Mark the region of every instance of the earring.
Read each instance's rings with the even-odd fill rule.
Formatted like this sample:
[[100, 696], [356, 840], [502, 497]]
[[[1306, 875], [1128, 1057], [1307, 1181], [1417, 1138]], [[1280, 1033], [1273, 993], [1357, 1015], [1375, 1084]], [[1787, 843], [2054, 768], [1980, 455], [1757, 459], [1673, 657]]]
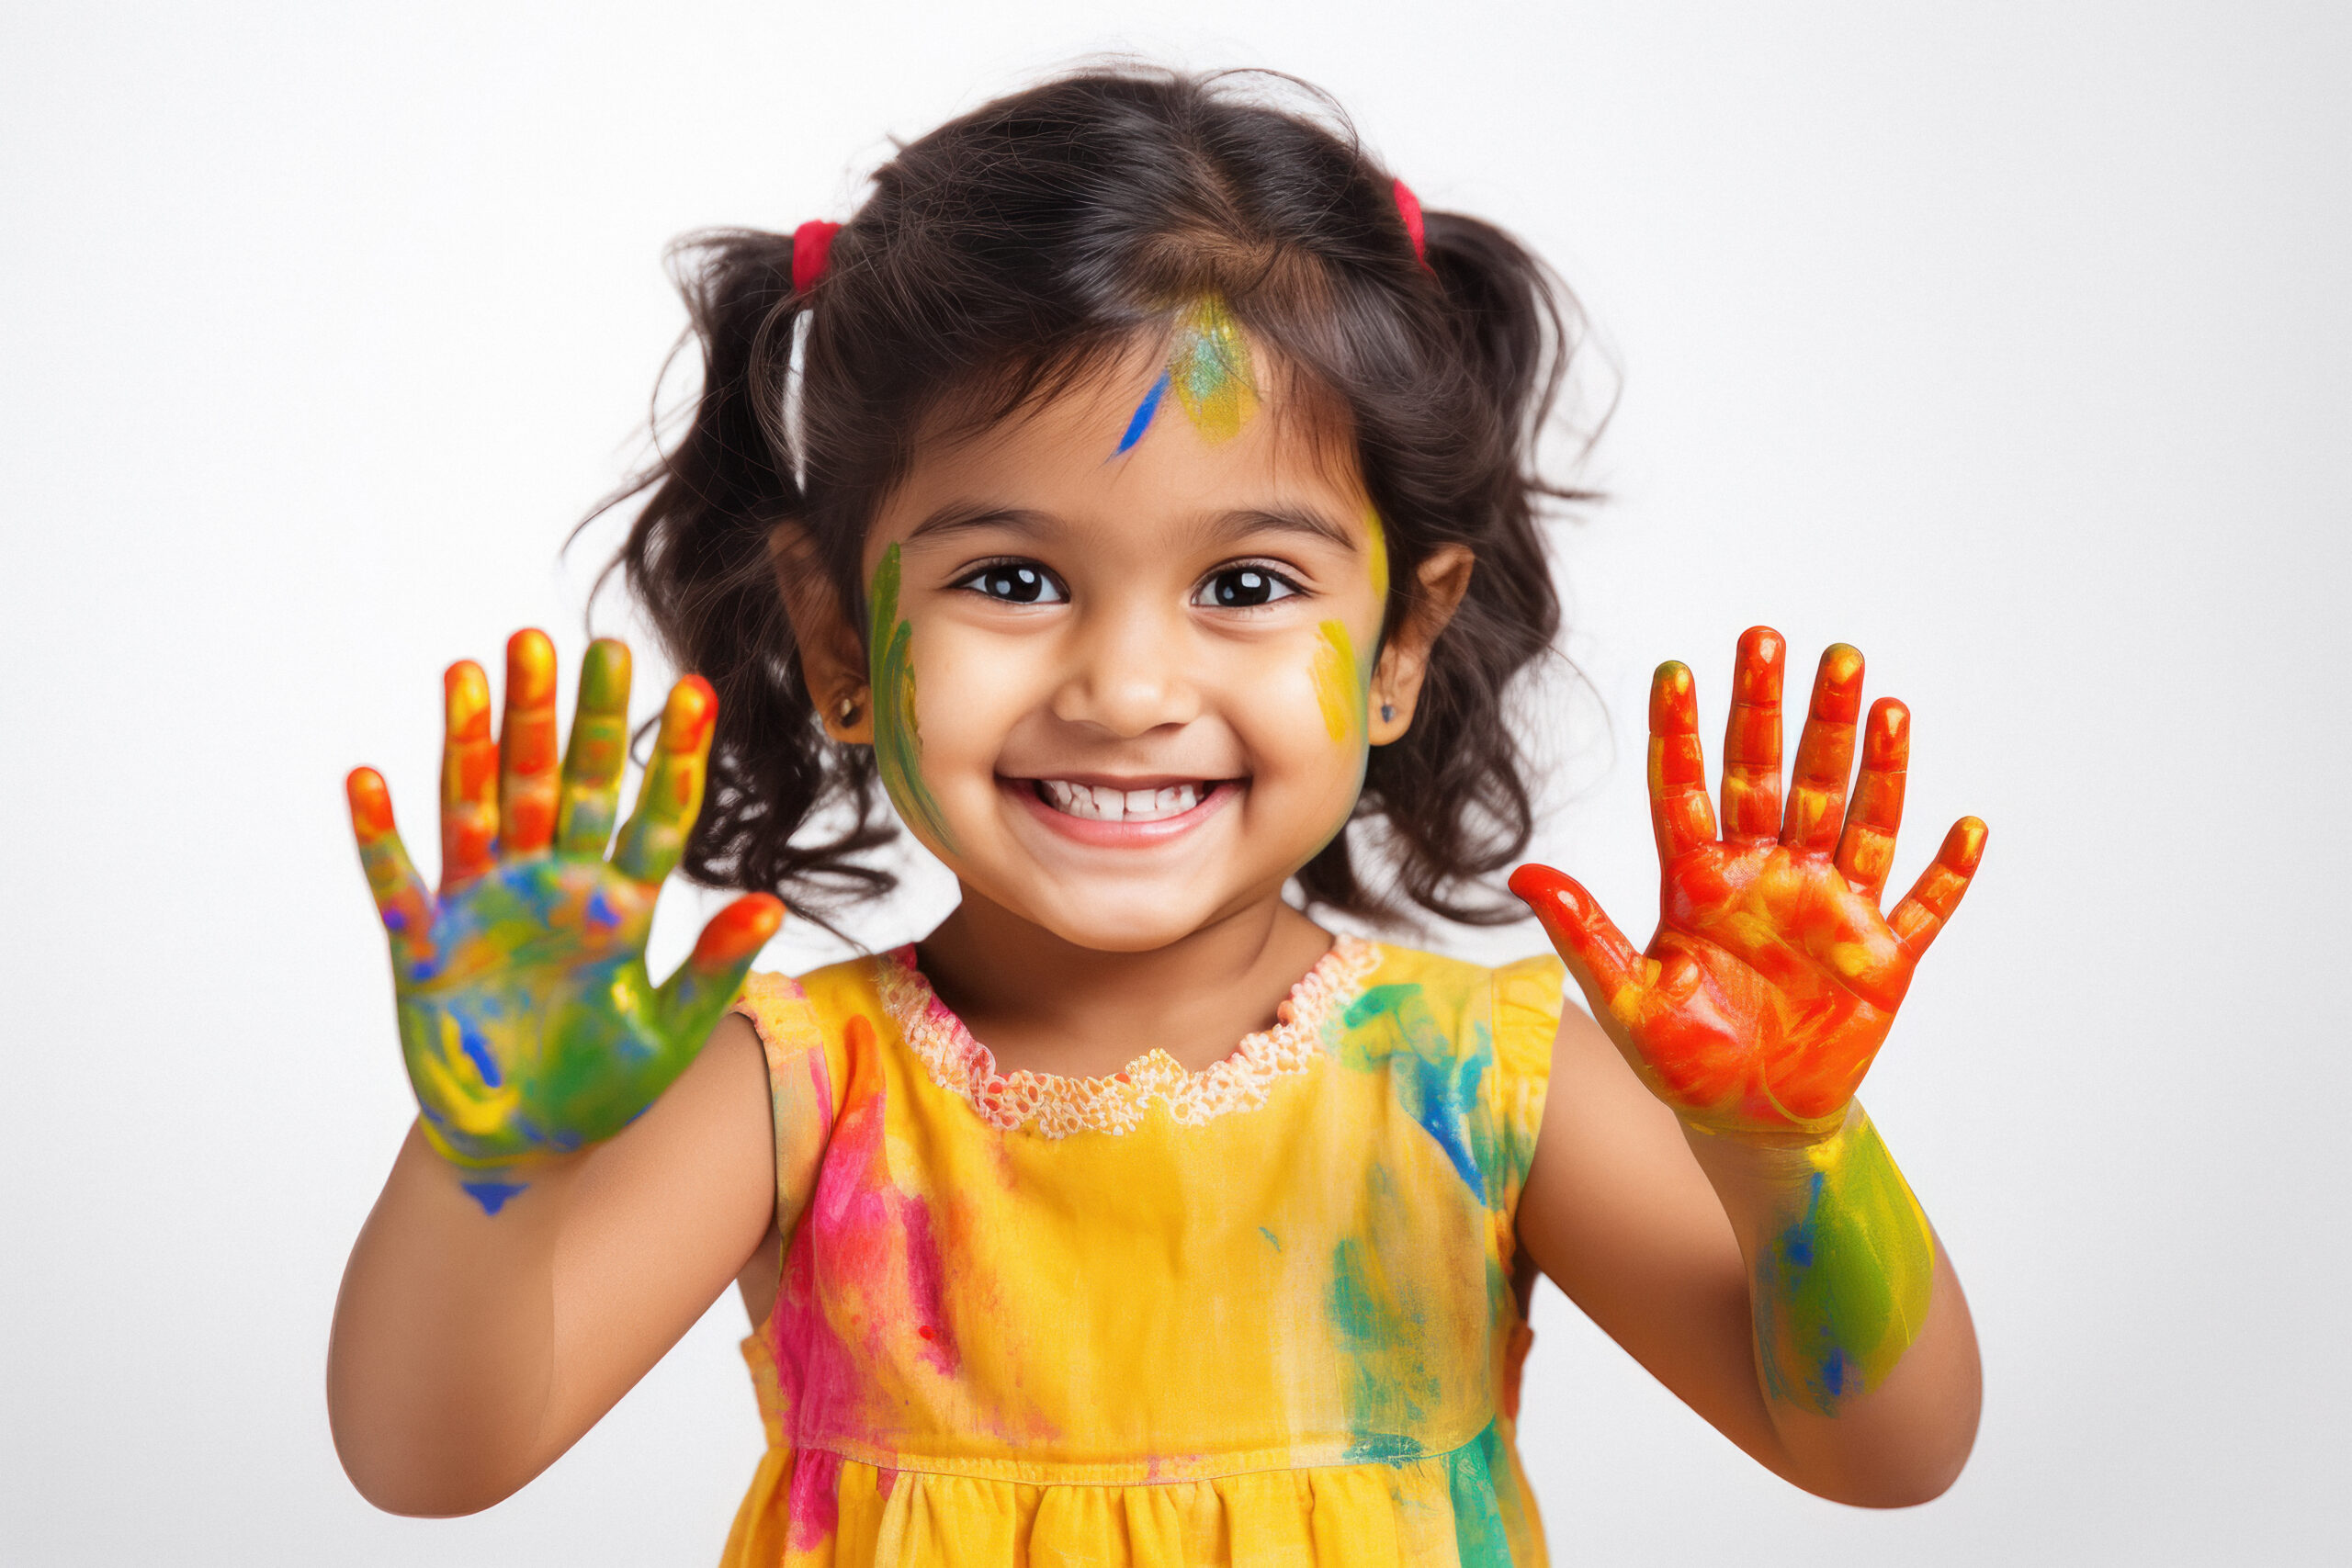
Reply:
[[1395, 709], [1393, 705], [1384, 702], [1380, 707], [1380, 716], [1383, 722], [1390, 722], [1394, 720], [1395, 715]]
[[855, 723], [859, 709], [857, 699], [854, 695], [842, 698], [836, 708], [838, 721], [842, 728], [848, 728]]

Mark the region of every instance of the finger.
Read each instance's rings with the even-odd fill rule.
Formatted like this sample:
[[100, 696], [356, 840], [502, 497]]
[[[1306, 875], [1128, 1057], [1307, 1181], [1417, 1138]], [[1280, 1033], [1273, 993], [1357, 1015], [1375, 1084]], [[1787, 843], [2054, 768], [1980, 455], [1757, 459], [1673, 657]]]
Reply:
[[1907, 707], [1894, 698], [1883, 698], [1872, 705], [1863, 732], [1861, 765], [1838, 847], [1836, 865], [1847, 881], [1876, 908], [1892, 865], [1903, 810], [1908, 755], [1909, 730]]
[[557, 753], [556, 655], [545, 633], [528, 627], [513, 635], [507, 645], [505, 705], [499, 739], [499, 815], [502, 852], [512, 859], [545, 853], [553, 837], [558, 791]]
[[1662, 865], [1714, 838], [1715, 826], [1705, 786], [1702, 750], [1697, 732], [1695, 682], [1689, 668], [1678, 660], [1660, 664], [1653, 679], [1649, 709], [1648, 783], [1655, 835]]
[[661, 987], [658, 1006], [663, 1033], [676, 1049], [696, 1050], [736, 995], [752, 961], [779, 928], [786, 912], [782, 902], [768, 894], [750, 894], [729, 904], [706, 925], [689, 959]]
[[431, 902], [428, 888], [413, 866], [398, 834], [385, 781], [372, 767], [356, 768], [346, 778], [346, 795], [354, 832], [369, 887], [391, 945], [396, 963], [404, 967], [431, 947]]
[[1508, 881], [1510, 890], [1529, 905], [1561, 955], [1575, 971], [1589, 998], [1612, 1014], [1629, 1021], [1638, 1017], [1649, 977], [1647, 963], [1579, 883], [1552, 867], [1532, 863], [1517, 869]]
[[1980, 863], [1988, 832], [1984, 822], [1973, 817], [1964, 817], [1950, 829], [1935, 859], [1889, 918], [1889, 925], [1915, 961], [1927, 951], [1963, 897]]
[[628, 709], [631, 681], [631, 654], [625, 642], [602, 637], [592, 643], [583, 661], [572, 728], [562, 768], [556, 831], [559, 852], [566, 855], [602, 856], [611, 840], [628, 751]]
[[481, 668], [471, 660], [459, 660], [445, 672], [445, 745], [442, 765], [442, 886], [447, 889], [480, 876], [492, 865], [498, 828], [497, 784], [497, 749], [491, 736], [489, 687]]
[[1801, 736], [1781, 834], [1781, 842], [1792, 851], [1827, 855], [1838, 835], [1852, 761], [1853, 742], [1865, 663], [1860, 650], [1843, 643], [1832, 645], [1823, 655], [1813, 691], [1809, 716]]
[[1781, 812], [1781, 705], [1786, 644], [1773, 628], [1756, 626], [1742, 635], [1736, 661], [1732, 705], [1726, 728], [1724, 770], [1721, 784], [1723, 829], [1726, 840], [1768, 840], [1779, 835]]
[[652, 761], [644, 779], [634, 812], [622, 829], [613, 863], [616, 869], [641, 884], [659, 885], [676, 865], [701, 806], [717, 702], [709, 683], [698, 675], [687, 675], [673, 687], [664, 709]]

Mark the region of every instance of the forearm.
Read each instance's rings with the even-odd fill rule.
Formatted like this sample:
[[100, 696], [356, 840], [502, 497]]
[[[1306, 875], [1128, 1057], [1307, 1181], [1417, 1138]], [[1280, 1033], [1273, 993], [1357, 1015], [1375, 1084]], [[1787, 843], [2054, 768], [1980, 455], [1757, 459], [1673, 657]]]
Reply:
[[441, 1515], [472, 1512], [500, 1500], [523, 1485], [548, 1461], [543, 1429], [553, 1401], [556, 1358], [555, 1269], [559, 1236], [584, 1156], [548, 1163], [532, 1172], [528, 1189], [492, 1215], [461, 1189], [459, 1174], [412, 1128], [381, 1196], [355, 1246], [337, 1302], [328, 1369], [329, 1415], [338, 1451], [354, 1483], [373, 1504], [394, 1512]]
[[1746, 1268], [1756, 1381], [1792, 1480], [1839, 1501], [1896, 1506], [1934, 1497], [1957, 1475], [1973, 1442], [1982, 1392], [1973, 1330], [1957, 1280], [1912, 1192], [1866, 1115], [1855, 1104], [1842, 1128], [1819, 1143], [1774, 1145], [1685, 1131], [1732, 1224]]

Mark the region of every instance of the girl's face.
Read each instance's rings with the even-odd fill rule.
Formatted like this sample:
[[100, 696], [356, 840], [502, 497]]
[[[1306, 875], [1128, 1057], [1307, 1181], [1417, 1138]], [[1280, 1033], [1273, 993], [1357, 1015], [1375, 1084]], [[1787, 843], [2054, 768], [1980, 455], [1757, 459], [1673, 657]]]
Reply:
[[[1150, 951], [1267, 899], [1343, 827], [1357, 801], [1370, 745], [1396, 738], [1408, 720], [1428, 637], [1401, 633], [1374, 671], [1388, 578], [1384, 539], [1349, 449], [1316, 436], [1250, 369], [1247, 344], [1213, 306], [1186, 325], [1171, 359], [1143, 355], [973, 437], [927, 446], [871, 529], [864, 561], [869, 587], [873, 735], [884, 780], [902, 819], [975, 895], [1077, 945], [1110, 951]], [[1425, 578], [1449, 611], [1469, 566], [1458, 549]]]

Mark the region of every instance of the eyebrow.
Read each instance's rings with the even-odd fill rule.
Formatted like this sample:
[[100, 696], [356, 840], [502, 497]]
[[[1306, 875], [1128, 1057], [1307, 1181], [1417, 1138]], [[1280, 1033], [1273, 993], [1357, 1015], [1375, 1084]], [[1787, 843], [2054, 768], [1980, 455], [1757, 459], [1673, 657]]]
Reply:
[[[1242, 508], [1219, 514], [1202, 530], [1204, 539], [1227, 543], [1261, 533], [1293, 534], [1319, 539], [1352, 553], [1361, 553], [1362, 546], [1342, 528], [1317, 512], [1303, 507]], [[909, 532], [908, 543], [978, 529], [1001, 528], [1022, 535], [1034, 536], [1052, 531], [1057, 521], [1051, 514], [1030, 509], [1000, 507], [956, 502], [934, 512]]]

